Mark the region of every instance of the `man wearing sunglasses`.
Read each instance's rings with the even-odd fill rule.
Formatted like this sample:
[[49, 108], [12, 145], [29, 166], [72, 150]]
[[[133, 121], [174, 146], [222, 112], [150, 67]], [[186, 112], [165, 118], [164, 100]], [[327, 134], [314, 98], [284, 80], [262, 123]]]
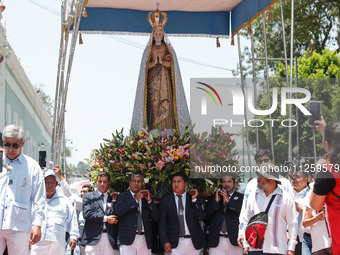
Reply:
[[8, 254], [13, 254], [27, 255], [29, 251], [29, 246], [38, 243], [41, 238], [41, 228], [42, 222], [45, 217], [45, 208], [46, 204], [45, 197], [45, 187], [43, 174], [38, 163], [21, 152], [25, 142], [24, 137], [24, 132], [22, 128], [14, 125], [9, 125], [4, 128], [2, 136], [5, 153], [4, 163], [11, 167], [12, 171], [7, 175], [0, 179], [0, 254], [2, 254], [7, 244]]

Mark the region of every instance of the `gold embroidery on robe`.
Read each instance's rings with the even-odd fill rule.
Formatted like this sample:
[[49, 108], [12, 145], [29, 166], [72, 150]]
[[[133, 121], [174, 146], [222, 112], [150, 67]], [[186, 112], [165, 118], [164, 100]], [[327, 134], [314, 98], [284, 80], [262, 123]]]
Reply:
[[[170, 52], [164, 44], [158, 49], [154, 44], [151, 50], [148, 64], [147, 89], [147, 118], [148, 126], [149, 130], [158, 129], [168, 129], [175, 128], [174, 108], [173, 101], [173, 91], [171, 77], [171, 64], [172, 56]], [[162, 60], [162, 64], [154, 64], [155, 60], [159, 54]]]

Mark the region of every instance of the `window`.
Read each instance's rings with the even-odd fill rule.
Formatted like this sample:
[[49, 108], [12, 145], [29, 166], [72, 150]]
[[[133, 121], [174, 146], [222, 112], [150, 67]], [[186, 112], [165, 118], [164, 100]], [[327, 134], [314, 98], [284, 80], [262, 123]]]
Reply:
[[13, 124], [17, 126], [18, 126], [18, 115], [15, 111], [13, 114]]
[[5, 119], [6, 126], [12, 124], [11, 111], [11, 105], [9, 104], [7, 104], [6, 111], [6, 121]]

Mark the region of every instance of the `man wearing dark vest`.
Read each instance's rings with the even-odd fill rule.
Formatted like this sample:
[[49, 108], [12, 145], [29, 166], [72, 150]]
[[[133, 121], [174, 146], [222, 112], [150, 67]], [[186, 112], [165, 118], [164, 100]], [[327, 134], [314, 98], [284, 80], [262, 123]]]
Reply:
[[221, 180], [221, 189], [217, 190], [216, 194], [209, 200], [205, 207], [205, 220], [209, 228], [208, 242], [209, 252], [210, 255], [240, 255], [243, 253], [243, 249], [238, 246], [237, 240], [238, 236], [239, 218], [243, 200], [243, 195], [235, 190], [236, 186], [235, 177], [231, 174], [226, 174]]
[[203, 232], [200, 223], [204, 218], [204, 212], [200, 202], [200, 198], [198, 196], [198, 191], [195, 189], [191, 191], [192, 195], [186, 192], [187, 182], [187, 177], [184, 173], [178, 172], [173, 175], [172, 180], [172, 188], [173, 192], [162, 198], [160, 207], [159, 235], [161, 244], [164, 248], [165, 252], [174, 255], [185, 254], [196, 255], [200, 254], [200, 249], [204, 248], [205, 242]]
[[157, 207], [151, 199], [150, 192], [147, 190], [142, 190], [144, 185], [144, 179], [142, 173], [135, 173], [131, 175], [131, 179], [129, 183], [129, 189], [121, 193], [118, 197], [116, 207], [119, 219], [118, 238], [118, 242], [120, 245], [120, 255], [151, 255], [152, 241], [152, 221], [156, 223], [159, 219], [159, 213]]
[[97, 181], [97, 188], [95, 191], [86, 193], [83, 198], [83, 214], [85, 221], [81, 244], [85, 246], [85, 251], [86, 255], [109, 255], [118, 254], [117, 237], [117, 224], [118, 222], [114, 207], [112, 203], [112, 197], [107, 193], [110, 183], [109, 174], [106, 172], [100, 172]]

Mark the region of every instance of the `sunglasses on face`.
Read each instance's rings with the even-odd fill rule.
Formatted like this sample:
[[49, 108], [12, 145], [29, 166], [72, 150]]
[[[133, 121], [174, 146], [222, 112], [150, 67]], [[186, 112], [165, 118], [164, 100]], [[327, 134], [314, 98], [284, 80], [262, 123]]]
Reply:
[[259, 159], [255, 162], [258, 164], [267, 163], [271, 160], [268, 158], [264, 158], [266, 159]]
[[11, 148], [18, 149], [20, 146], [20, 144], [16, 143], [4, 143], [4, 147], [8, 149], [8, 148], [13, 147]]

